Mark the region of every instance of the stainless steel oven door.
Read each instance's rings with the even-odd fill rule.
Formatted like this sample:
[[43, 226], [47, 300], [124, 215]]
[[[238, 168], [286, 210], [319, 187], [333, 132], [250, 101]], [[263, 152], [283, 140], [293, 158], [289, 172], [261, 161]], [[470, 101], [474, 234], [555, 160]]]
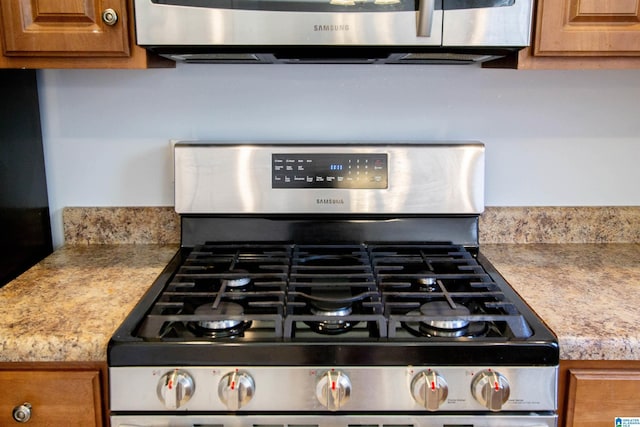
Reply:
[[476, 415], [426, 415], [422, 416], [414, 415], [253, 415], [247, 416], [225, 415], [149, 415], [111, 416], [111, 427], [268, 427], [445, 427], [557, 427], [557, 415], [541, 415], [528, 413], [521, 415], [504, 415], [498, 414]]

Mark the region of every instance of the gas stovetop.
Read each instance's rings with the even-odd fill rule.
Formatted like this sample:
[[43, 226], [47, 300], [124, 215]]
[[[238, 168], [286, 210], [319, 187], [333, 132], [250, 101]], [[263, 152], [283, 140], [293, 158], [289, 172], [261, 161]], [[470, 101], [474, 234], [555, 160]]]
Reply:
[[516, 306], [477, 262], [470, 252], [461, 246], [442, 244], [418, 245], [405, 244], [315, 245], [274, 244], [211, 244], [197, 246], [188, 255], [153, 305], [134, 335], [146, 340], [185, 341], [194, 340], [273, 341], [288, 340], [297, 341], [324, 339], [339, 341], [343, 339], [372, 340], [419, 338], [432, 339], [527, 339], [534, 333]]
[[[536, 357], [553, 363], [557, 357], [554, 337], [500, 276], [483, 267], [474, 253], [460, 245], [440, 243], [418, 244], [367, 243], [336, 245], [312, 245], [281, 243], [207, 243], [179, 253], [174, 260], [165, 280], [157, 282], [137, 310], [138, 314], [115, 337], [110, 355], [112, 363], [118, 363], [120, 352], [130, 355], [158, 352], [155, 358], [164, 358], [173, 353], [194, 363], [207, 351], [203, 343], [215, 344], [217, 360], [245, 348], [263, 348], [270, 344], [273, 352], [283, 349], [273, 363], [315, 363], [318, 345], [335, 357], [348, 358], [359, 349], [367, 348], [367, 355], [358, 356], [354, 362], [377, 353], [376, 363], [393, 363], [389, 358], [400, 357], [406, 362], [408, 348], [423, 360], [427, 351], [429, 359], [442, 358], [451, 363], [467, 363], [467, 358], [483, 353], [480, 343], [503, 347], [505, 353], [495, 357], [521, 364]], [[509, 349], [528, 347], [529, 353], [517, 351], [509, 355]], [[437, 345], [440, 357], [432, 351]], [[249, 359], [251, 351], [241, 357]], [[287, 353], [291, 349], [298, 349], [294, 354]]]

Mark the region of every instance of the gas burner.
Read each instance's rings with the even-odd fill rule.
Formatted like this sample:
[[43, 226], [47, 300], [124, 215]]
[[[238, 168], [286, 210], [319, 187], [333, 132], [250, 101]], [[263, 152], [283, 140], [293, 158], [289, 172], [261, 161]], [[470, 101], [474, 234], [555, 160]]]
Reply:
[[435, 292], [439, 291], [439, 286], [438, 286], [436, 278], [432, 272], [421, 272], [417, 281], [418, 285], [418, 290], [425, 292]]
[[[458, 304], [453, 306], [446, 301], [433, 301], [421, 305], [420, 310], [421, 315], [431, 318], [426, 324], [427, 326], [444, 330], [457, 330], [465, 327], [469, 325], [469, 321], [467, 319], [470, 314], [470, 310], [466, 306]], [[441, 318], [445, 316], [449, 318], [443, 319]]]
[[[359, 323], [344, 319], [353, 313], [351, 302], [340, 299], [335, 300], [319, 299], [310, 301], [311, 306], [310, 311], [313, 315], [321, 317], [326, 317], [326, 320], [306, 321], [305, 323], [314, 331], [321, 334], [330, 335], [336, 335], [348, 332]], [[334, 293], [326, 292], [322, 292], [323, 295], [336, 295], [341, 297], [345, 292], [350, 296], [349, 290], [342, 290], [334, 291]]]
[[356, 322], [348, 320], [323, 320], [321, 321], [305, 321], [304, 323], [308, 325], [313, 331], [320, 334], [329, 335], [339, 335], [348, 332], [354, 328], [359, 322]]
[[231, 290], [242, 289], [246, 289], [250, 284], [252, 280], [248, 277], [248, 273], [244, 270], [232, 270], [227, 273], [232, 273], [237, 275], [240, 274], [247, 274], [247, 276], [242, 275], [237, 277], [229, 278], [225, 278], [221, 279], [221, 284], [226, 285], [227, 289], [233, 289]]
[[470, 322], [468, 319], [470, 312], [469, 308], [459, 304], [453, 305], [446, 301], [434, 301], [426, 303], [421, 306], [419, 311], [413, 311], [408, 313], [409, 316], [417, 316], [425, 320], [413, 322], [403, 322], [402, 326], [415, 336], [424, 337], [439, 337], [452, 338], [467, 337], [472, 338], [486, 335], [488, 328], [487, 323], [483, 321], [477, 322]]
[[353, 311], [351, 305], [352, 304], [345, 305], [336, 302], [320, 301], [313, 301], [310, 310], [312, 314], [320, 316], [334, 317], [345, 316], [351, 315]]
[[220, 281], [220, 290], [226, 292], [229, 299], [236, 300], [245, 298], [242, 294], [253, 288], [253, 285], [248, 271], [239, 269], [237, 270], [231, 270], [223, 274], [231, 276], [227, 278], [222, 278]]
[[[194, 310], [194, 314], [199, 315], [203, 315], [213, 317], [210, 319], [200, 320], [196, 322], [190, 322], [187, 326], [197, 335], [212, 338], [229, 338], [241, 336], [247, 329], [251, 327], [252, 322], [238, 319], [232, 319], [230, 318], [244, 315], [244, 309], [240, 304], [222, 301], [215, 306], [211, 304], [205, 304], [198, 307]], [[224, 316], [230, 316], [226, 319]]]
[[406, 325], [407, 330], [416, 336], [425, 337], [457, 338], [474, 338], [486, 336], [489, 331], [489, 327], [487, 322], [482, 321], [478, 322], [471, 322], [468, 326], [458, 329], [443, 329], [432, 327], [420, 322], [417, 331], [413, 329], [413, 325]]

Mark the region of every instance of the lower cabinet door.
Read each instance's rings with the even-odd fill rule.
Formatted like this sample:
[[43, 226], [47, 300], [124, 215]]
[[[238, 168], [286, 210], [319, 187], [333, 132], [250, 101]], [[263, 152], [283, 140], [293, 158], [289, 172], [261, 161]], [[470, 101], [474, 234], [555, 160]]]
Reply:
[[610, 427], [617, 426], [616, 418], [640, 418], [640, 369], [606, 369], [569, 369], [569, 388], [567, 404], [566, 427]]
[[100, 383], [100, 371], [28, 370], [0, 370], [0, 426], [15, 426], [24, 425], [33, 427], [42, 426], [102, 426]]

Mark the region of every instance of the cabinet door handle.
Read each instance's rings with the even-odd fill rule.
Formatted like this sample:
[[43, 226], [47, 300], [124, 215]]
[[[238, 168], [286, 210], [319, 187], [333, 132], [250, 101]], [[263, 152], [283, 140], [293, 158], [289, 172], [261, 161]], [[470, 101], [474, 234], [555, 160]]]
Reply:
[[117, 13], [114, 9], [108, 8], [102, 12], [102, 19], [104, 23], [110, 26], [112, 26], [116, 24], [118, 20], [118, 15]]
[[21, 423], [25, 423], [29, 421], [31, 417], [31, 409], [32, 407], [30, 403], [26, 402], [21, 405], [15, 407], [12, 413], [13, 419], [17, 422]]

